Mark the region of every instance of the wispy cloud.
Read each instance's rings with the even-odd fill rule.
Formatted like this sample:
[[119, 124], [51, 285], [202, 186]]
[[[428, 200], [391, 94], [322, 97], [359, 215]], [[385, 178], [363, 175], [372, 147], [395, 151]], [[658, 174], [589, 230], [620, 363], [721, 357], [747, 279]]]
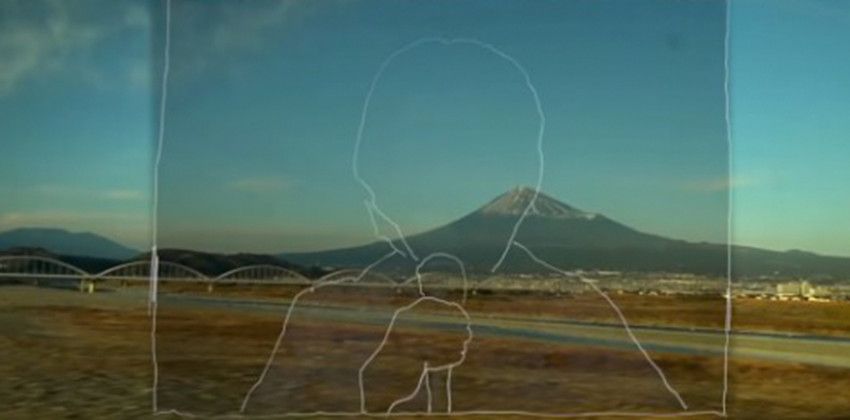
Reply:
[[114, 200], [140, 201], [145, 200], [147, 196], [143, 192], [139, 190], [125, 189], [110, 189], [102, 192], [103, 197]]
[[[149, 49], [141, 48], [135, 58], [128, 53], [113, 58], [108, 70], [99, 67], [96, 57], [103, 54], [103, 47], [118, 42], [128, 46], [140, 39], [148, 41], [155, 19], [162, 20], [161, 9], [150, 7], [157, 2], [138, 0], [123, 1], [107, 0], [2, 0], [0, 7], [0, 96], [11, 94], [25, 83], [47, 76], [65, 75], [97, 88], [124, 86], [139, 89], [149, 89], [151, 80]], [[172, 2], [172, 8], [174, 52], [180, 58], [174, 62], [176, 75], [192, 76], [214, 64], [216, 69], [233, 54], [262, 52], [271, 46], [273, 37], [268, 37], [273, 31], [288, 27], [301, 20], [305, 15], [330, 3], [292, 0], [256, 0], [249, 2]], [[128, 31], [133, 31], [136, 41], [131, 41]]]
[[178, 2], [173, 4], [172, 21], [179, 21], [179, 25], [172, 26], [172, 51], [180, 58], [173, 61], [174, 78], [191, 77], [208, 69], [221, 70], [222, 64], [239, 62], [231, 59], [234, 55], [246, 53], [251, 54], [264, 51], [273, 46], [274, 33], [291, 27], [297, 24], [307, 15], [318, 9], [337, 4], [333, 2], [319, 2], [292, 0], [256, 0], [249, 2]]
[[222, 51], [229, 51], [239, 48], [259, 48], [264, 44], [263, 37], [265, 31], [283, 23], [290, 16], [292, 8], [297, 3], [293, 0], [278, 0], [270, 3], [257, 2], [260, 7], [248, 7], [244, 4], [228, 7], [222, 15], [222, 20], [212, 29], [211, 45], [215, 48]]
[[151, 21], [152, 17], [149, 8], [145, 6], [150, 3], [146, 2], [136, 4], [127, 2], [123, 14], [123, 23], [125, 27], [147, 30], [151, 27]]
[[289, 189], [293, 186], [293, 181], [285, 177], [275, 176], [267, 177], [253, 177], [243, 178], [229, 182], [225, 186], [227, 189], [235, 191], [258, 194], [267, 194], [280, 192]]
[[23, 227], [51, 227], [58, 226], [77, 227], [81, 225], [87, 225], [94, 222], [104, 224], [112, 222], [146, 223], [147, 219], [147, 215], [143, 213], [121, 212], [103, 212], [81, 211], [52, 210], [50, 211], [36, 211], [0, 213], [0, 227], [4, 228]]
[[736, 189], [760, 186], [768, 182], [767, 178], [762, 176], [748, 175], [736, 175], [738, 176], [711, 178], [707, 179], [695, 180], [685, 182], [680, 185], [681, 189], [688, 191], [701, 192], [717, 192], [729, 190], [729, 188]]
[[72, 186], [66, 185], [44, 184], [39, 185], [15, 187], [14, 190], [23, 193], [33, 194], [53, 198], [64, 198], [75, 197], [100, 200], [121, 201], [144, 201], [147, 197], [146, 193], [141, 190], [129, 188], [105, 188], [101, 189]]
[[128, 64], [126, 74], [127, 80], [130, 86], [142, 89], [146, 89], [150, 88], [152, 80], [151, 65], [146, 60], [137, 59], [138, 60], [133, 60]]
[[111, 36], [119, 36], [124, 29], [147, 31], [149, 27], [149, 14], [143, 3], [117, 2], [105, 0], [92, 0], [81, 2], [70, 2], [63, 0], [5, 0], [0, 3], [0, 89], [0, 95], [10, 94], [25, 82], [43, 75], [63, 72], [76, 73], [84, 82], [99, 83], [104, 75], [94, 69], [92, 60], [74, 60], [80, 57], [88, 57], [101, 41]]

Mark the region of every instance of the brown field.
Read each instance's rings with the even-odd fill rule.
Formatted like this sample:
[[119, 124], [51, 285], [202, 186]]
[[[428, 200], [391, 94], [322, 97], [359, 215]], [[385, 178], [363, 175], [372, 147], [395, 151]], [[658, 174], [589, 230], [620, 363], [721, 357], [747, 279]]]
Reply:
[[[152, 376], [150, 323], [143, 289], [85, 295], [74, 291], [2, 286], [0, 302], [0, 418], [150, 418]], [[454, 410], [503, 409], [557, 412], [618, 411], [674, 412], [678, 406], [635, 352], [591, 346], [551, 344], [533, 340], [479, 337], [472, 342], [465, 363], [456, 369], [452, 378]], [[176, 408], [204, 414], [233, 413], [262, 369], [281, 326], [282, 313], [245, 311], [227, 307], [187, 307], [161, 302], [158, 313], [159, 408]], [[356, 410], [359, 399], [356, 376], [360, 361], [374, 349], [375, 338], [382, 338], [385, 328], [379, 325], [350, 324], [330, 319], [306, 319], [291, 324], [288, 342], [275, 360], [266, 383], [256, 391], [247, 414], [263, 414], [280, 411], [280, 401], [287, 401], [288, 411], [339, 410]], [[848, 370], [799, 364], [731, 359], [729, 413], [732, 418], [845, 418], [850, 410], [850, 376]], [[368, 409], [378, 411], [415, 388], [421, 359], [442, 363], [459, 348], [458, 330], [436, 331], [405, 328], [391, 338], [386, 350], [367, 371]], [[850, 332], [850, 304], [765, 301], [735, 301], [735, 329], [846, 335]], [[471, 314], [519, 314], [609, 322], [612, 316], [606, 305], [591, 296], [490, 295], [470, 297], [467, 307]], [[714, 298], [680, 298], [616, 295], [616, 300], [633, 325], [722, 326], [723, 300]], [[652, 355], [694, 410], [720, 410], [722, 358], [660, 353]], [[393, 305], [411, 301], [407, 295], [359, 296], [358, 304]], [[239, 298], [255, 297], [269, 290], [217, 289], [212, 295]], [[351, 292], [342, 288], [322, 294], [323, 303], [351, 303]], [[422, 394], [399, 407], [399, 411], [424, 411], [426, 404]], [[433, 395], [436, 405], [445, 404], [444, 395]], [[277, 298], [293, 295], [294, 290], [276, 292]]]
[[[734, 329], [738, 331], [749, 331], [793, 333], [836, 336], [850, 336], [850, 302], [773, 301], [750, 299], [735, 299], [733, 310]], [[593, 292], [558, 296], [540, 293], [515, 293], [469, 295], [466, 307], [471, 312], [493, 314], [550, 317], [602, 322], [615, 322], [608, 304]], [[725, 299], [721, 296], [658, 296], [611, 293], [611, 297], [627, 316], [629, 321], [636, 325], [657, 325], [723, 329], [725, 319]], [[240, 287], [219, 286], [213, 291], [215, 296], [280, 300], [287, 300], [304, 288], [298, 287], [272, 288], [268, 286]], [[329, 289], [323, 296], [324, 301], [344, 303], [350, 296], [343, 287]], [[205, 294], [205, 286], [179, 285], [170, 287], [168, 291]], [[368, 302], [369, 296], [360, 296], [364, 303], [388, 305], [382, 295]], [[399, 301], [391, 301], [389, 305], [395, 305], [411, 295], [412, 289], [400, 293]], [[444, 295], [447, 299], [460, 300], [460, 293], [452, 293]]]

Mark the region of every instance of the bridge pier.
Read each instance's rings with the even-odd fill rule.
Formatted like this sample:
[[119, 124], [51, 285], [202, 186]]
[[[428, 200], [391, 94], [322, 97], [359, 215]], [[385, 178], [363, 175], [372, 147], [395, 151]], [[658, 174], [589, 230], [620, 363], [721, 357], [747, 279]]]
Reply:
[[79, 288], [81, 292], [86, 293], [90, 293], [88, 294], [94, 293], [95, 289], [95, 283], [93, 280], [84, 278], [80, 280]]

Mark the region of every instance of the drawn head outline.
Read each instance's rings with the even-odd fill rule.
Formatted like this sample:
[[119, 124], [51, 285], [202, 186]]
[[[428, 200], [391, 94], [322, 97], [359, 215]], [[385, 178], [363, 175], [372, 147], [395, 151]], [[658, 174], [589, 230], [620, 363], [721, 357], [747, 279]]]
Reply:
[[[352, 162], [352, 175], [366, 194], [364, 203], [372, 224], [375, 237], [385, 242], [398, 253], [415, 261], [419, 261], [426, 255], [420, 255], [411, 247], [401, 226], [379, 206], [379, 198], [372, 185], [361, 174], [361, 147], [373, 95], [385, 72], [397, 58], [421, 47], [434, 44], [445, 46], [462, 45], [477, 47], [505, 61], [521, 75], [527, 89], [534, 102], [538, 122], [535, 140], [537, 172], [534, 186], [528, 188], [530, 199], [516, 219], [497, 258], [489, 269], [493, 272], [499, 269], [512, 245], [518, 231], [525, 218], [533, 209], [542, 186], [544, 171], [543, 139], [545, 130], [545, 116], [540, 98], [527, 70], [512, 56], [492, 45], [472, 38], [453, 38], [430, 37], [418, 39], [395, 50], [382, 62], [374, 75], [364, 100], [355, 140]], [[378, 225], [380, 221], [393, 229], [395, 238], [381, 234]]]

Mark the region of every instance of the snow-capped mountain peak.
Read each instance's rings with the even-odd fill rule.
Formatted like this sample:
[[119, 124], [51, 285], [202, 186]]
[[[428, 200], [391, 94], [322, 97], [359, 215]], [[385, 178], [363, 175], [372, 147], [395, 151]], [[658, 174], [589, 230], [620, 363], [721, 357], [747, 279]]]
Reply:
[[528, 208], [529, 204], [533, 202], [529, 215], [548, 218], [573, 219], [593, 219], [598, 215], [579, 210], [542, 193], [538, 193], [534, 188], [526, 186], [518, 186], [496, 198], [479, 210], [480, 214], [493, 215], [520, 216]]

